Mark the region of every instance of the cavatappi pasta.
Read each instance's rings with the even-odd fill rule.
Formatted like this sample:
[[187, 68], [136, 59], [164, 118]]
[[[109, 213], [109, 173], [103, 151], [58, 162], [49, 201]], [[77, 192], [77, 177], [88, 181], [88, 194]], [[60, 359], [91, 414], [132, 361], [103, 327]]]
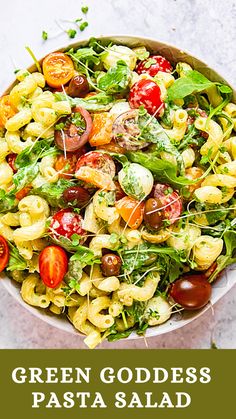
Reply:
[[[228, 86], [212, 82], [185, 62], [171, 63], [156, 52], [150, 52], [144, 47], [132, 49], [122, 45], [101, 45], [100, 41], [93, 42], [87, 51], [82, 48], [49, 54], [42, 62], [42, 72], [17, 71], [15, 85], [8, 93], [0, 98], [0, 268], [19, 284], [22, 299], [28, 304], [67, 318], [80, 333], [86, 335], [85, 342], [89, 348], [94, 348], [107, 337], [110, 342], [129, 335], [135, 331], [143, 335], [148, 327], [160, 326], [178, 311], [201, 308], [209, 302], [211, 295], [211, 283], [227, 265], [235, 250], [236, 182], [236, 106], [232, 100], [231, 90]], [[188, 290], [193, 284], [196, 290], [194, 302]]]

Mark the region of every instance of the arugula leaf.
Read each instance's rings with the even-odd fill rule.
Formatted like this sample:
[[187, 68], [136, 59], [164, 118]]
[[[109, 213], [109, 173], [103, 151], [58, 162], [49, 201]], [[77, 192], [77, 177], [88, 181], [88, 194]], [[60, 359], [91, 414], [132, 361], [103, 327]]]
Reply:
[[81, 245], [76, 245], [76, 253], [69, 259], [72, 261], [78, 260], [83, 266], [90, 265], [90, 266], [96, 263], [101, 263], [99, 258], [94, 255], [93, 251], [86, 247]]
[[182, 260], [182, 253], [171, 247], [165, 246], [159, 246], [151, 245], [146, 243], [142, 245], [135, 247], [131, 250], [127, 250], [120, 252], [123, 262], [122, 267], [124, 271], [128, 271], [130, 274], [136, 270], [138, 271], [142, 270], [147, 271], [147, 266], [155, 267], [159, 271], [161, 275], [164, 274], [170, 284], [177, 279], [183, 272], [184, 264]]
[[69, 205], [64, 202], [64, 201], [62, 196], [64, 191], [68, 188], [74, 186], [73, 182], [66, 179], [60, 178], [57, 182], [53, 183], [46, 183], [37, 188], [34, 188], [31, 192], [31, 194], [36, 195], [38, 195], [43, 198], [47, 200], [50, 206], [63, 208], [64, 207]]
[[27, 263], [25, 259], [20, 255], [18, 249], [10, 242], [8, 242], [9, 247], [10, 251], [10, 255], [8, 265], [6, 269], [7, 271], [24, 270], [27, 268]]
[[17, 156], [15, 162], [15, 164], [17, 168], [21, 168], [29, 165], [38, 161], [38, 159], [42, 158], [48, 155], [54, 155], [60, 152], [59, 151], [56, 147], [51, 147], [51, 145], [53, 141], [53, 139], [49, 140], [44, 139], [39, 141], [38, 141], [32, 146], [30, 146], [25, 149], [19, 154]]
[[55, 93], [55, 97], [57, 101], [69, 100], [70, 104], [72, 107], [79, 106], [91, 112], [104, 111], [109, 111], [115, 103], [119, 102], [121, 100], [115, 100], [113, 96], [109, 95], [104, 92], [99, 93], [86, 99], [78, 98], [72, 98], [61, 93], [56, 92], [58, 93]]
[[9, 211], [13, 211], [17, 206], [18, 201], [16, 200], [15, 195], [13, 192], [7, 193], [2, 189], [0, 187], [0, 212], [4, 213]]
[[130, 81], [131, 77], [131, 72], [129, 68], [125, 62], [121, 60], [116, 63], [116, 66], [110, 68], [103, 76], [99, 77], [97, 84], [99, 89], [103, 90], [109, 94], [123, 93], [126, 91]]
[[131, 152], [125, 154], [131, 162], [138, 163], [150, 170], [153, 174], [156, 179], [160, 182], [167, 183], [178, 189], [182, 188], [185, 186], [190, 185], [196, 183], [196, 180], [192, 181], [183, 176], [177, 176], [177, 166], [168, 161], [157, 158], [154, 153]]
[[232, 264], [236, 263], [236, 231], [226, 231], [223, 236], [225, 245], [225, 254], [218, 257], [216, 261], [217, 262], [217, 266], [215, 270], [209, 278], [210, 283], [214, 281], [221, 272], [223, 270], [228, 266]]
[[200, 92], [209, 88], [213, 86], [215, 84], [209, 80], [202, 74], [195, 70], [191, 70], [186, 73], [186, 76], [178, 78], [168, 90], [168, 96], [169, 100], [174, 100], [183, 98], [193, 93], [195, 93]]
[[110, 335], [108, 335], [107, 340], [110, 342], [114, 342], [121, 339], [127, 338], [131, 334], [134, 329], [135, 328], [130, 329], [120, 332], [116, 331], [116, 329], [114, 328], [110, 331]]
[[[69, 50], [69, 51], [65, 53], [70, 56], [75, 63], [78, 70], [81, 66], [84, 72], [84, 68], [83, 64], [88, 65], [94, 64], [97, 65], [100, 63], [100, 58], [98, 53], [91, 47], [82, 47], [84, 48], [80, 48], [76, 51], [75, 52], [73, 48]], [[84, 22], [80, 25], [82, 25], [86, 22]]]
[[31, 183], [35, 178], [39, 171], [39, 165], [34, 163], [25, 167], [21, 167], [13, 177], [13, 182], [15, 185], [14, 193], [15, 191], [15, 193]]

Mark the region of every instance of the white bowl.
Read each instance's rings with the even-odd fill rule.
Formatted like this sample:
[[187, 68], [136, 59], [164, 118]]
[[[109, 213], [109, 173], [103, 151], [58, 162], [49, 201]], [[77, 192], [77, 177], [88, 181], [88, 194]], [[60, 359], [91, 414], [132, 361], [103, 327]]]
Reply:
[[[193, 68], [199, 71], [213, 81], [221, 81], [229, 84], [225, 79], [197, 58], [186, 52], [168, 44], [162, 43], [154, 39], [139, 37], [134, 37], [127, 35], [119, 36], [107, 36], [98, 38], [104, 41], [113, 41], [114, 43], [123, 44], [132, 47], [143, 45], [147, 47], [150, 51], [157, 52], [165, 57], [172, 62], [175, 63], [182, 61], [189, 63]], [[236, 282], [235, 266], [227, 269], [217, 281], [213, 285], [211, 303], [206, 306], [202, 309], [197, 311], [179, 313], [174, 315], [165, 323], [159, 326], [148, 328], [146, 332], [147, 337], [155, 336], [170, 332], [182, 327], [196, 319], [205, 312], [231, 289]], [[25, 308], [34, 315], [52, 326], [67, 332], [78, 335], [78, 333], [66, 318], [58, 317], [47, 311], [30, 306], [23, 301], [20, 294], [20, 288], [18, 284], [3, 274], [1, 274], [1, 282], [11, 295]], [[87, 45], [88, 39], [71, 45], [71, 47], [77, 47]], [[138, 339], [139, 337], [134, 331], [127, 339]], [[7, 94], [15, 83], [14, 83], [4, 92]], [[35, 66], [30, 66], [29, 71], [36, 70]], [[234, 100], [236, 100], [236, 93], [234, 89]], [[68, 47], [61, 49], [62, 51]]]

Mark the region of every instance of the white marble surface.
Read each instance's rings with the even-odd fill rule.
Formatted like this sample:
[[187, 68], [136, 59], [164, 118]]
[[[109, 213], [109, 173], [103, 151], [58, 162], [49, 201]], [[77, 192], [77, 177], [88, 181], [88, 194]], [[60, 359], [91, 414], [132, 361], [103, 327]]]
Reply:
[[[75, 39], [80, 39], [103, 34], [130, 34], [153, 37], [176, 45], [196, 55], [220, 72], [232, 84], [236, 85], [235, 74], [236, 69], [235, 54], [235, 34], [236, 2], [231, 0], [90, 0], [82, 2], [90, 7], [88, 15], [89, 27]], [[43, 29], [54, 35], [60, 31], [54, 20], [65, 19], [74, 19], [80, 16], [81, 0], [0, 0], [1, 9], [0, 20], [0, 91], [2, 92], [13, 78], [14, 67], [21, 68], [30, 64], [31, 61], [24, 48], [28, 44], [39, 58], [52, 50], [67, 44], [68, 39], [65, 33], [44, 43], [41, 39], [41, 33]], [[0, 283], [0, 348], [84, 348], [83, 339], [57, 330], [37, 319], [16, 303]], [[236, 348], [236, 287], [214, 307], [214, 314], [209, 311], [199, 319], [184, 328], [163, 336], [148, 339], [148, 348], [209, 348], [212, 332], [218, 348]], [[112, 344], [103, 344], [103, 348], [145, 348], [144, 339], [137, 341], [123, 341]]]

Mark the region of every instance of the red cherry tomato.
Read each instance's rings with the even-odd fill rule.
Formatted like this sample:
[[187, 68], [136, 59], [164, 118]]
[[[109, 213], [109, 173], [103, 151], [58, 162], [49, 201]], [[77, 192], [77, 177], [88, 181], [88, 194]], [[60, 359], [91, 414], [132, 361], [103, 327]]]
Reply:
[[82, 108], [77, 106], [73, 110], [72, 114], [68, 117], [63, 117], [58, 121], [57, 125], [61, 123], [64, 124], [64, 128], [55, 130], [54, 138], [57, 145], [61, 150], [65, 150], [71, 152], [78, 150], [85, 145], [89, 138], [92, 128], [92, 119], [88, 111]]
[[52, 245], [47, 247], [40, 253], [39, 258], [39, 269], [41, 278], [44, 283], [47, 287], [54, 288], [58, 286], [62, 281], [68, 269], [68, 258], [65, 250], [60, 247], [55, 245]]
[[13, 153], [11, 153], [7, 155], [6, 160], [9, 165], [12, 169], [15, 174], [17, 171], [17, 169], [15, 165], [15, 161], [17, 156], [17, 154]]
[[7, 242], [3, 236], [0, 236], [0, 272], [2, 272], [4, 270], [8, 263], [9, 259], [9, 247], [7, 243]]
[[107, 154], [96, 151], [92, 151], [90, 152], [85, 154], [84, 156], [80, 157], [77, 163], [76, 167], [76, 171], [77, 171], [82, 167], [87, 166], [97, 170], [103, 171], [101, 172], [108, 174], [113, 178], [115, 175], [115, 165], [112, 158]]
[[162, 209], [163, 213], [163, 220], [167, 219], [170, 223], [171, 224], [173, 224], [179, 217], [182, 211], [182, 201], [180, 196], [177, 191], [174, 191], [169, 185], [163, 184], [156, 184], [154, 188], [154, 190], [153, 194], [156, 199], [158, 199], [164, 208]]
[[211, 295], [212, 289], [210, 284], [207, 280], [204, 274], [196, 274], [192, 275], [188, 275], [184, 276], [173, 283], [170, 291], [170, 295], [176, 303], [180, 305], [187, 310], [196, 310], [201, 308], [205, 306], [209, 302]]
[[147, 112], [153, 115], [154, 114], [158, 116], [164, 108], [164, 103], [161, 97], [161, 92], [160, 88], [154, 81], [146, 79], [141, 79], [133, 85], [130, 91], [129, 98], [129, 103], [132, 108], [139, 108], [142, 104], [147, 111]]
[[159, 55], [152, 55], [147, 59], [142, 61], [138, 64], [136, 68], [136, 72], [139, 74], [147, 73], [152, 77], [154, 77], [159, 71], [164, 72], [168, 72], [169, 74], [172, 70], [172, 67], [169, 61], [165, 58]]
[[52, 218], [51, 223], [49, 228], [52, 233], [52, 237], [55, 239], [59, 239], [59, 236], [63, 236], [69, 239], [73, 234], [77, 234], [81, 236], [84, 236], [86, 232], [85, 231], [82, 227], [82, 217], [71, 209], [67, 208], [68, 209], [63, 209], [54, 214]]
[[59, 172], [59, 177], [62, 178], [68, 179], [73, 177], [75, 172], [76, 165], [79, 157], [85, 154], [86, 150], [85, 146], [73, 153], [67, 152], [65, 158], [64, 154], [59, 154], [56, 158], [56, 160], [54, 166], [55, 170]]

